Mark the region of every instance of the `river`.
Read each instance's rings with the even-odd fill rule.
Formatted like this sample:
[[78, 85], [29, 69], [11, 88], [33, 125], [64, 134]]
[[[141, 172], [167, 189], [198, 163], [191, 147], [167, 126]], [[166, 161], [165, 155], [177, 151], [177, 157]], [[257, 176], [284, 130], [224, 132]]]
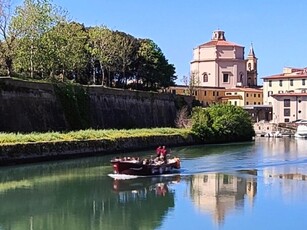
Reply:
[[[112, 168], [109, 162], [114, 155], [44, 163], [4, 167], [0, 168], [0, 230], [110, 230], [145, 230], [155, 229], [159, 230], [170, 229], [182, 230], [191, 229], [280, 229], [307, 229], [307, 140], [290, 138], [256, 138], [254, 142], [229, 144], [181, 147], [171, 149], [172, 154], [180, 157], [182, 168], [179, 174], [164, 176], [116, 180], [111, 177]], [[126, 155], [149, 156], [153, 151], [124, 154]]]

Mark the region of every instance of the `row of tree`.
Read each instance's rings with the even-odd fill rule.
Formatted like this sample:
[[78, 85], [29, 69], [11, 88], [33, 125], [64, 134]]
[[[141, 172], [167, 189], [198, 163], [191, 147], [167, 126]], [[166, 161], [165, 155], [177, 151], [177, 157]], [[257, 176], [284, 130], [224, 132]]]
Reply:
[[119, 31], [113, 31], [103, 26], [87, 27], [80, 23], [68, 20], [67, 12], [51, 3], [50, 0], [25, 0], [21, 6], [16, 7], [12, 15], [11, 0], [0, 0], [0, 61], [2, 74], [13, 76], [22, 76], [26, 78], [45, 79], [72, 79], [83, 84], [91, 83], [117, 87], [126, 87], [142, 89], [156, 89], [173, 85], [176, 79], [174, 66], [168, 62], [158, 45], [149, 39], [140, 39]]

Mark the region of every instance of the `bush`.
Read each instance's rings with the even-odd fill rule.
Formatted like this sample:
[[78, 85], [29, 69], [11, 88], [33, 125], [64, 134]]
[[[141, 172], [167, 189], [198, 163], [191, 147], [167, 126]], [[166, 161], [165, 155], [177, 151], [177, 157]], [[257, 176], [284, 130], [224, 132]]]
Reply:
[[218, 142], [231, 141], [240, 141], [251, 140], [255, 133], [253, 127], [251, 118], [249, 114], [241, 107], [231, 105], [227, 104], [218, 104], [210, 106], [209, 108], [202, 108], [198, 107], [193, 110], [192, 123], [192, 130], [195, 135], [205, 141], [210, 141], [214, 140]]

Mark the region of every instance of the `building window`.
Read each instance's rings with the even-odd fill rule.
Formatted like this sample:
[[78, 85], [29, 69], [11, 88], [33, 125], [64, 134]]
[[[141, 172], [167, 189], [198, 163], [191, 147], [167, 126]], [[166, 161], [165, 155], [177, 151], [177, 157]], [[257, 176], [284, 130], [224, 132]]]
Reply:
[[208, 74], [207, 73], [203, 73], [203, 82], [208, 82]]
[[258, 106], [259, 105], [262, 103], [258, 102]]
[[219, 96], [219, 92], [216, 92], [216, 95]]
[[284, 107], [290, 107], [290, 99], [284, 99]]
[[246, 102], [247, 105], [249, 105], [249, 102]]
[[227, 92], [226, 95], [233, 95], [231, 93]]
[[285, 118], [284, 121], [285, 123], [289, 122], [289, 118]]
[[258, 94], [258, 98], [260, 98], [260, 94]]
[[246, 96], [247, 97], [250, 95], [247, 93]]
[[234, 101], [234, 105], [237, 106], [237, 101]]
[[283, 90], [279, 90], [278, 92], [279, 94], [283, 93]]
[[172, 90], [172, 94], [176, 94], [176, 90]]
[[238, 80], [238, 82], [242, 82], [241, 83], [243, 82], [243, 78], [244, 76], [242, 72], [240, 72]]
[[284, 81], [280, 80], [279, 81], [279, 86], [283, 87], [281, 86], [283, 85], [282, 82]]
[[298, 113], [301, 113], [301, 110], [299, 110]]
[[254, 97], [256, 97], [256, 94], [254, 94]]
[[305, 79], [302, 79], [302, 84], [304, 87], [305, 83]]
[[215, 96], [215, 91], [213, 91], [213, 96]]
[[268, 97], [273, 94], [273, 91], [268, 91]]
[[288, 108], [286, 109], [284, 109], [284, 116], [285, 116], [289, 117], [290, 115], [290, 109]]
[[269, 80], [269, 87], [272, 87], [272, 82], [273, 81]]
[[293, 79], [290, 79], [290, 86], [293, 86]]
[[229, 82], [229, 74], [225, 73], [223, 75], [223, 82]]

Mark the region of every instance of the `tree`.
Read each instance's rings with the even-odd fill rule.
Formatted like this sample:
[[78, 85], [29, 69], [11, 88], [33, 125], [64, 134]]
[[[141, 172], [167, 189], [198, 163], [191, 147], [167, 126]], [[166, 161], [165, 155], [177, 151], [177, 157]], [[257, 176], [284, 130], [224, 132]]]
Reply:
[[16, 42], [16, 36], [19, 34], [14, 34], [12, 30], [10, 29], [10, 25], [12, 17], [12, 5], [11, 0], [0, 0], [0, 39], [1, 37], [0, 46], [0, 52], [1, 58], [3, 62], [5, 65], [6, 71], [8, 76], [11, 76], [12, 72], [12, 66], [13, 62], [14, 50]]
[[[133, 78], [134, 73], [133, 72], [133, 68], [132, 66], [135, 62], [137, 58], [136, 54], [139, 47], [138, 46], [139, 44], [136, 39], [132, 36], [122, 32], [116, 31], [114, 33], [116, 44], [115, 43], [116, 52], [118, 55], [117, 59], [118, 61], [118, 69], [122, 70], [121, 71], [121, 74], [117, 75], [119, 76], [117, 83], [118, 81], [118, 86], [125, 85], [127, 85], [127, 82], [128, 78]], [[127, 77], [127, 71], [129, 75]]]
[[[106, 85], [111, 86], [111, 72], [115, 71], [116, 69], [116, 51], [114, 43], [115, 38], [114, 37], [112, 31], [108, 29], [105, 27], [97, 27], [99, 26], [95, 27], [89, 28], [88, 32], [89, 36], [89, 41], [87, 47], [94, 60], [98, 60], [100, 64], [103, 71], [106, 70], [108, 74], [108, 79], [106, 82]], [[104, 82], [105, 81], [104, 72], [103, 74], [103, 78], [102, 82]]]
[[195, 88], [200, 84], [199, 80], [197, 76], [198, 76], [198, 72], [196, 71], [191, 71], [189, 76], [183, 76], [183, 79], [182, 79], [184, 83], [188, 90], [188, 95], [192, 96], [194, 91], [195, 91]]
[[238, 141], [251, 140], [255, 133], [250, 115], [242, 107], [226, 104], [217, 104], [205, 109], [203, 108], [198, 108], [193, 111], [192, 125], [192, 129], [195, 133], [198, 136], [204, 140], [229, 141]]
[[42, 65], [42, 60], [47, 57], [43, 54], [42, 43], [41, 37], [47, 32], [54, 26], [61, 22], [66, 20], [66, 13], [55, 6], [51, 4], [50, 0], [25, 0], [22, 6], [16, 7], [16, 12], [11, 21], [11, 27], [13, 32], [18, 35], [18, 45], [16, 51], [16, 61], [15, 65], [17, 69], [29, 71], [32, 79], [35, 71], [41, 71]]
[[76, 78], [85, 68], [87, 64], [88, 60], [88, 55], [86, 49], [86, 45], [88, 41], [87, 33], [84, 25], [74, 22], [62, 22], [55, 26], [47, 32], [42, 35], [41, 42], [41, 48], [45, 56], [43, 60], [43, 64], [41, 68], [52, 77], [60, 73], [65, 77]]
[[161, 50], [152, 40], [148, 39], [139, 39], [140, 46], [139, 46], [137, 63], [136, 70], [137, 79], [141, 79], [143, 83], [148, 88], [154, 89], [168, 86], [173, 85], [177, 77], [175, 75], [175, 69], [173, 65], [169, 64], [167, 60]]

